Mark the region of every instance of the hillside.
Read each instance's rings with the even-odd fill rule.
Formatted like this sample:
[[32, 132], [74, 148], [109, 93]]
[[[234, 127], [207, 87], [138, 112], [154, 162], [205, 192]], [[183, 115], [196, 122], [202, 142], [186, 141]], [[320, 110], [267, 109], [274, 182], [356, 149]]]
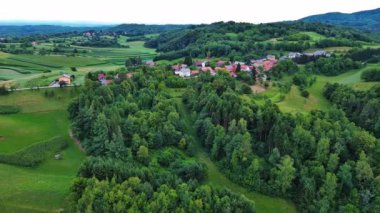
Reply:
[[173, 30], [178, 30], [187, 28], [190, 25], [155, 25], [135, 24], [123, 24], [113, 27], [109, 28], [108, 31], [115, 32], [120, 32], [124, 33], [128, 35], [138, 35], [151, 34], [155, 34]]
[[362, 30], [373, 32], [380, 33], [380, 8], [372, 10], [358, 12], [349, 14], [345, 13], [340, 13], [336, 12], [310, 16], [300, 19], [300, 21], [311, 22], [316, 22], [325, 23], [342, 26], [350, 27]]
[[158, 37], [153, 38], [146, 42], [146, 46], [155, 49], [162, 54], [155, 58], [161, 60], [165, 59], [170, 60], [190, 55], [193, 57], [238, 57], [242, 60], [261, 57], [271, 54], [278, 55], [282, 52], [286, 51], [291, 52], [302, 52], [308, 49], [313, 48], [344, 46], [355, 47], [362, 45], [363, 42], [371, 41], [368, 35], [359, 31], [352, 29], [344, 29], [325, 24], [315, 23], [291, 22], [283, 22], [257, 25], [248, 23], [222, 22], [219, 22], [208, 25], [201, 25], [193, 26], [185, 30], [177, 30], [163, 33]]
[[97, 29], [99, 30], [103, 28], [91, 27], [72, 27], [68, 26], [48, 25], [25, 25], [21, 26], [11, 25], [0, 25], [0, 37], [19, 37], [33, 35], [50, 35], [60, 33], [72, 32], [76, 31], [78, 32], [85, 31], [91, 29]]

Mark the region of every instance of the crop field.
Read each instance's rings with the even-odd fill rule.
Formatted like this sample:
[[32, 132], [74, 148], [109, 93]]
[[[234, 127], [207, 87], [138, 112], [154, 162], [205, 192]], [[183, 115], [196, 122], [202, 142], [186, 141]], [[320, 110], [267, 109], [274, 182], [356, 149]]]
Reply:
[[53, 137], [62, 137], [68, 142], [69, 147], [59, 152], [64, 157], [60, 160], [54, 160], [53, 156], [49, 156], [42, 163], [35, 167], [26, 167], [9, 165], [0, 163], [0, 179], [5, 181], [0, 181], [0, 206], [4, 212], [54, 212], [61, 208], [64, 204], [70, 188], [72, 180], [75, 176], [79, 166], [84, 157], [77, 146], [72, 142], [68, 135], [68, 124], [66, 108], [70, 100], [76, 96], [77, 92], [73, 88], [54, 89], [55, 97], [45, 98], [43, 90], [37, 91], [23, 91], [15, 92], [5, 96], [0, 96], [0, 103], [6, 105], [15, 105], [21, 107], [21, 112], [16, 114], [6, 115], [0, 115], [0, 154], [10, 154], [29, 146], [49, 139]]
[[[0, 86], [5, 85], [9, 86], [14, 85], [18, 87], [47, 86], [61, 74], [68, 74], [77, 76], [75, 83], [80, 84], [82, 83], [84, 74], [90, 71], [96, 71], [101, 70], [106, 71], [110, 70], [109, 67], [116, 68], [124, 65], [125, 61], [128, 57], [140, 57], [144, 60], [151, 60], [156, 54], [155, 49], [146, 48], [143, 41], [139, 41], [127, 42], [127, 37], [122, 35], [119, 39], [120, 44], [129, 45], [131, 48], [102, 48], [90, 47], [72, 46], [68, 49], [71, 51], [75, 48], [80, 51], [84, 50], [87, 52], [76, 56], [56, 55], [17, 55], [0, 52]], [[52, 44], [48, 43], [42, 43], [35, 48], [53, 48]], [[79, 72], [71, 72], [71, 67], [76, 67]]]

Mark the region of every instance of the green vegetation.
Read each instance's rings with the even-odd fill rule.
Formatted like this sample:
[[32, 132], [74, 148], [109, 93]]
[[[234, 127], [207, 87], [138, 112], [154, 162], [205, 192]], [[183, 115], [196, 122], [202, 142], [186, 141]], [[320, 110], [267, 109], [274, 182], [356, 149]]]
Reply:
[[68, 146], [67, 142], [62, 138], [54, 138], [47, 141], [36, 143], [10, 154], [0, 154], [0, 163], [10, 164], [19, 166], [23, 166], [32, 167], [37, 165], [47, 158], [60, 151]]
[[[380, 195], [376, 178], [380, 174], [376, 163], [379, 158], [379, 141], [371, 134], [357, 127], [346, 118], [344, 112], [335, 108], [312, 112], [304, 115], [300, 114], [295, 115], [283, 113], [275, 105], [268, 101], [262, 106], [256, 105], [254, 101], [243, 101], [236, 82], [227, 75], [210, 76], [204, 73], [192, 83], [192, 89], [188, 89], [182, 97], [189, 110], [198, 116], [195, 125], [197, 134], [209, 155], [233, 181], [242, 185], [248, 189], [292, 199], [302, 211], [318, 212], [343, 211], [349, 210], [369, 212], [379, 208], [378, 201]], [[354, 195], [368, 191], [373, 197], [365, 202]], [[356, 201], [352, 200], [354, 196]]]
[[[98, 210], [104, 212], [120, 209], [124, 211], [160, 211], [164, 212], [189, 211], [224, 212], [226, 207], [243, 212], [253, 212], [255, 208], [253, 202], [242, 195], [233, 193], [228, 190], [211, 187], [202, 183], [206, 177], [206, 169], [203, 163], [185, 157], [179, 152], [185, 152], [191, 156], [194, 150], [195, 140], [192, 136], [188, 135], [177, 108], [173, 103], [174, 99], [167, 92], [164, 80], [172, 73], [157, 69], [144, 69], [144, 71], [135, 72], [133, 78], [108, 86], [102, 86], [89, 79], [83, 92], [69, 107], [69, 115], [71, 119], [74, 133], [81, 141], [87, 153], [91, 156], [82, 166], [72, 189], [70, 211]], [[117, 197], [107, 196], [117, 192], [121, 195]], [[167, 147], [178, 147], [181, 151], [176, 151]], [[129, 202], [119, 202], [128, 197]]]
[[15, 114], [21, 111], [21, 110], [18, 106], [8, 105], [0, 105], [0, 114]]
[[[68, 104], [72, 98], [76, 96], [75, 90], [70, 88], [55, 89], [55, 97], [46, 98], [43, 90], [37, 91], [21, 91], [13, 92], [5, 96], [0, 96], [0, 103], [8, 105], [16, 106], [21, 109], [21, 113], [8, 115], [0, 115], [0, 155], [2, 160], [11, 161], [6, 163], [21, 164], [29, 166], [34, 163], [34, 167], [22, 167], [0, 163], [0, 185], [0, 192], [2, 195], [0, 199], [0, 206], [4, 212], [44, 212], [57, 211], [65, 205], [71, 183], [77, 172], [80, 164], [84, 157], [77, 147], [72, 141], [68, 135], [68, 125], [66, 109]], [[60, 154], [62, 159], [58, 160], [53, 159], [55, 154]], [[62, 149], [66, 144], [68, 148]]]
[[343, 46], [352, 46], [353, 42], [355, 47], [372, 41], [366, 34], [354, 30], [342, 29], [327, 25], [311, 23], [293, 22], [264, 24], [260, 25], [255, 25], [247, 23], [222, 22], [219, 22], [208, 25], [203, 25], [195, 26], [190, 29], [184, 30], [173, 31], [161, 34], [159, 37], [148, 40], [146, 44], [147, 47], [156, 48], [161, 54], [156, 57], [155, 60], [171, 60], [183, 57], [190, 56], [203, 58], [208, 57], [233, 57], [237, 60], [247, 61], [253, 58], [260, 58], [272, 53], [279, 55], [284, 52], [302, 52], [311, 48], [320, 47]]

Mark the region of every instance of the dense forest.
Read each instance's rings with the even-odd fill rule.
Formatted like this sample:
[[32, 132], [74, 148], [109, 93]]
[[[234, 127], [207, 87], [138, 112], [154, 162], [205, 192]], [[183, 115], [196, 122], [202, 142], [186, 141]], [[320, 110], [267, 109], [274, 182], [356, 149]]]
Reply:
[[[157, 48], [162, 54], [156, 57], [156, 60], [167, 59], [174, 59], [190, 55], [194, 57], [207, 57], [234, 56], [242, 57], [242, 59], [260, 57], [265, 56], [270, 51], [276, 50], [279, 51], [294, 51], [301, 52], [312, 47], [345, 46], [360, 46], [362, 41], [370, 41], [371, 39], [365, 34], [361, 32], [353, 30], [342, 29], [329, 25], [313, 23], [291, 22], [286, 22], [256, 25], [247, 23], [223, 22], [219, 22], [208, 25], [202, 25], [192, 26], [188, 29], [184, 30], [179, 30], [162, 33], [158, 38], [153, 38], [146, 43], [147, 47]], [[323, 39], [316, 43], [311, 40], [311, 37], [306, 34], [302, 34], [302, 32], [315, 32], [327, 37], [334, 37], [334, 39]], [[273, 42], [274, 38], [278, 42]]]
[[262, 106], [242, 100], [236, 89], [236, 84], [227, 76], [220, 76], [214, 77], [203, 75], [193, 85], [192, 89], [186, 92], [183, 99], [190, 110], [194, 111], [198, 114], [197, 133], [204, 146], [209, 152], [211, 157], [218, 162], [221, 170], [226, 172], [231, 179], [253, 190], [273, 195], [288, 197], [295, 201], [303, 212], [376, 212], [380, 211], [379, 170], [378, 166], [380, 147], [379, 141], [369, 133], [357, 127], [346, 118], [344, 112], [338, 109], [332, 109], [326, 112], [314, 111], [308, 115], [294, 115], [281, 113], [275, 104], [268, 102]]
[[[327, 111], [314, 111], [309, 114], [287, 114], [280, 112], [277, 106], [269, 101], [262, 105], [256, 104], [253, 99], [242, 99], [245, 93], [241, 90], [243, 83], [222, 72], [215, 76], [203, 72], [197, 79], [184, 81], [157, 67], [134, 72], [133, 78], [117, 82], [109, 86], [101, 86], [98, 82], [88, 79], [83, 93], [68, 107], [73, 130], [90, 156], [82, 166], [72, 189], [70, 208], [74, 211], [87, 211], [102, 212], [123, 210], [148, 212], [169, 211], [192, 211], [221, 212], [237, 211], [250, 212], [254, 211], [254, 204], [245, 198], [225, 190], [219, 190], [204, 184], [206, 165], [192, 159], [195, 140], [199, 140], [212, 158], [230, 179], [252, 190], [270, 195], [279, 196], [293, 200], [303, 212], [378, 212], [380, 209], [379, 172], [380, 141], [368, 132], [356, 126], [345, 117], [346, 112], [351, 120], [356, 118], [345, 109], [333, 108]], [[178, 108], [180, 100], [187, 106], [189, 113], [197, 117], [195, 124], [198, 138], [193, 138], [188, 135]], [[373, 90], [368, 97], [362, 96], [364, 104], [370, 97], [375, 105], [367, 106], [361, 113], [378, 106], [378, 90]], [[175, 93], [169, 87], [185, 87], [189, 85], [183, 95]], [[283, 64], [283, 70], [292, 70], [292, 64]], [[366, 120], [364, 128], [374, 132], [366, 126], [373, 126]], [[326, 89], [330, 95], [335, 92], [331, 89]], [[369, 119], [377, 116], [368, 114]]]
[[374, 87], [368, 91], [356, 91], [349, 87], [344, 85], [334, 84], [326, 84], [324, 94], [326, 98], [335, 104], [344, 111], [349, 118], [359, 126], [363, 128], [373, 132], [377, 137], [380, 137], [380, 87]]
[[372, 32], [380, 33], [380, 8], [372, 10], [358, 12], [349, 14], [345, 13], [339, 13], [337, 12], [311, 16], [301, 19], [301, 21], [308, 22], [326, 23], [340, 26], [356, 28], [359, 29]]
[[233, 211], [244, 212], [254, 212], [254, 204], [240, 195], [234, 194], [226, 190], [215, 189], [207, 185], [201, 184], [205, 177], [205, 165], [190, 158], [192, 149], [193, 138], [187, 135], [182, 121], [174, 103], [179, 99], [171, 96], [165, 88], [165, 80], [170, 73], [158, 70], [146, 70], [135, 74], [132, 79], [117, 82], [110, 86], [102, 86], [97, 81], [87, 80], [83, 93], [70, 105], [69, 110], [73, 131], [82, 142], [83, 146], [90, 157], [84, 162], [72, 189], [70, 209], [74, 211], [85, 212], [128, 212], [132, 211], [147, 212], [227, 212]]
[[122, 34], [124, 34], [130, 36], [136, 36], [150, 34], [155, 34], [176, 30], [181, 30], [185, 29], [189, 27], [189, 25], [155, 25], [135, 24], [122, 24], [110, 28], [104, 31], [112, 32], [116, 32]]

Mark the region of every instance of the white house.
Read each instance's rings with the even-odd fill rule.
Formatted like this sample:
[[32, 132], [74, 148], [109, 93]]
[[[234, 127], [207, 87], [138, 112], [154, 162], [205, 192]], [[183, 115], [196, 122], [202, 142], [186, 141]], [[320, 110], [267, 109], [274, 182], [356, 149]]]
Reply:
[[177, 70], [176, 69], [175, 74], [180, 76], [181, 77], [190, 77], [191, 75], [191, 70], [188, 68], [183, 67], [179, 70]]

